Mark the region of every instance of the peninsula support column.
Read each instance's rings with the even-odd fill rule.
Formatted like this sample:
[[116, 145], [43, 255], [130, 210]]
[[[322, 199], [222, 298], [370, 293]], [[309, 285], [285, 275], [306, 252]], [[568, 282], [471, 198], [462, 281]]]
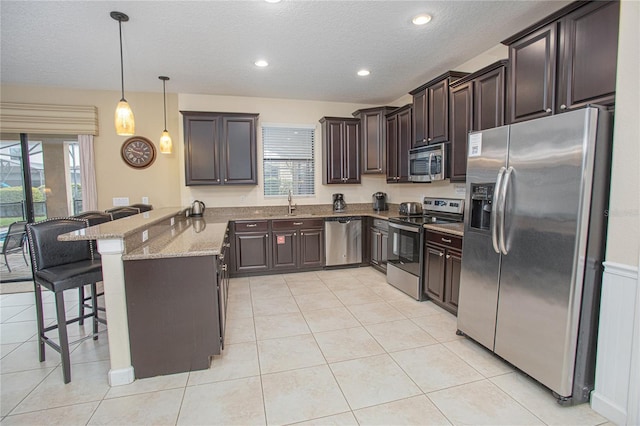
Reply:
[[109, 386], [117, 386], [132, 383], [135, 379], [134, 370], [131, 364], [131, 358], [125, 284], [122, 256], [124, 249], [124, 241], [119, 239], [98, 240], [98, 250], [102, 257], [103, 277], [105, 304], [107, 320], [107, 327], [111, 368], [108, 374]]

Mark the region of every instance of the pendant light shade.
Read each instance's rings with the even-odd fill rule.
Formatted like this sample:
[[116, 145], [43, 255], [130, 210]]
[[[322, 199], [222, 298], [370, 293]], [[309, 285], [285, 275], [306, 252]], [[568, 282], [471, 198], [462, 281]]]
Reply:
[[133, 113], [124, 95], [124, 83], [123, 60], [122, 35], [121, 24], [128, 21], [129, 17], [125, 14], [121, 12], [114, 11], [109, 14], [113, 19], [118, 21], [119, 25], [120, 58], [121, 72], [121, 99], [117, 106], [115, 113], [115, 126], [117, 134], [123, 136], [131, 136], [135, 134], [135, 121]]
[[158, 78], [163, 81], [163, 95], [164, 117], [164, 129], [161, 136], [160, 140], [159, 149], [161, 153], [168, 154], [172, 154], [172, 140], [166, 126], [166, 82], [171, 78], [164, 76], [159, 76]]

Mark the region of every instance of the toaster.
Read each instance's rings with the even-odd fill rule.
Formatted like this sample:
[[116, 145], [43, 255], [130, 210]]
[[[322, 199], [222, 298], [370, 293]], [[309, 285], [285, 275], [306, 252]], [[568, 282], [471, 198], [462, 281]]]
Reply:
[[400, 205], [399, 210], [399, 214], [404, 215], [417, 215], [422, 214], [422, 204], [418, 202], [401, 202]]

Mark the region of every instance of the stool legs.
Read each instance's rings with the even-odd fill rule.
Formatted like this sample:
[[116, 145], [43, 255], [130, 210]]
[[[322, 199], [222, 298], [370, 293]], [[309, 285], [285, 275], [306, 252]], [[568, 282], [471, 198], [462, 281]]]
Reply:
[[83, 325], [84, 323], [84, 318], [83, 318], [85, 310], [85, 303], [84, 297], [85, 299], [84, 292], [84, 286], [82, 286], [78, 288], [79, 296], [78, 294], [79, 302], [79, 313], [78, 315], [80, 319], [79, 321], [79, 325]]
[[93, 316], [92, 320], [93, 324], [93, 340], [98, 340], [98, 323], [99, 325], [98, 318], [98, 311], [97, 288], [97, 284], [92, 282], [91, 286], [92, 310]]
[[68, 339], [64, 299], [63, 291], [55, 292], [56, 307], [59, 341], [64, 381], [65, 384], [71, 382], [69, 343]]
[[38, 334], [38, 341], [39, 361], [41, 362], [45, 361], [44, 334], [44, 323], [43, 312], [42, 293], [41, 286], [34, 282], [34, 290], [36, 307], [36, 311]]

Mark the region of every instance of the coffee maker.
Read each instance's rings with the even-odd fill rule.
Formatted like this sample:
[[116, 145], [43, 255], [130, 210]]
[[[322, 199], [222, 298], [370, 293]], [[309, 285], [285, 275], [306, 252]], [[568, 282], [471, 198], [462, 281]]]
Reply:
[[384, 211], [388, 210], [388, 207], [386, 201], [387, 194], [382, 192], [377, 192], [372, 195], [373, 201], [373, 210], [376, 211]]
[[344, 211], [346, 207], [346, 203], [344, 200], [344, 195], [340, 193], [335, 193], [337, 194], [333, 194], [333, 211], [336, 212], [342, 212]]

